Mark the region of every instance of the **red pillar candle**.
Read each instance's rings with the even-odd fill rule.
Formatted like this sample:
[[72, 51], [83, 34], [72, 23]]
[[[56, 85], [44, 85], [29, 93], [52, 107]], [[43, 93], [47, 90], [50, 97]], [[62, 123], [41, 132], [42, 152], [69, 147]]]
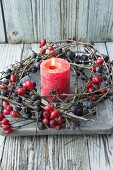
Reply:
[[[40, 67], [41, 81], [41, 95], [44, 96], [50, 96], [51, 94], [50, 95], [51, 90], [55, 90], [57, 94], [61, 94], [65, 93], [68, 94], [70, 93], [70, 63], [67, 61], [63, 59], [59, 58], [51, 58], [53, 59], [48, 59], [42, 62]], [[52, 101], [58, 101], [52, 96], [47, 98], [49, 99], [47, 100]], [[61, 99], [66, 98], [62, 95]]]

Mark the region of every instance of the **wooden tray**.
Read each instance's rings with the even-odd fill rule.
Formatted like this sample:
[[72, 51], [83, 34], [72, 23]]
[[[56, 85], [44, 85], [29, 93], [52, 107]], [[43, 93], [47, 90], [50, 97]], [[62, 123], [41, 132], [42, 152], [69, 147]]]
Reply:
[[[96, 120], [93, 122], [89, 121], [85, 122], [81, 122], [81, 125], [79, 129], [78, 126], [75, 130], [63, 129], [60, 130], [52, 129], [38, 130], [38, 127], [36, 131], [36, 128], [37, 127], [36, 123], [30, 124], [29, 126], [25, 126], [17, 130], [10, 135], [13, 136], [22, 136], [39, 135], [61, 135], [82, 134], [111, 134], [113, 131], [113, 106], [111, 101], [107, 100], [102, 103], [101, 103], [96, 107], [97, 115], [92, 118]], [[32, 79], [37, 83], [37, 88], [41, 87], [40, 86], [40, 74], [39, 72], [37, 77], [37, 74], [33, 75]], [[73, 88], [74, 83], [73, 78], [73, 74], [71, 71], [71, 91]], [[5, 135], [1, 133], [3, 132], [0, 133], [3, 135]], [[19, 122], [18, 125], [20, 125]]]

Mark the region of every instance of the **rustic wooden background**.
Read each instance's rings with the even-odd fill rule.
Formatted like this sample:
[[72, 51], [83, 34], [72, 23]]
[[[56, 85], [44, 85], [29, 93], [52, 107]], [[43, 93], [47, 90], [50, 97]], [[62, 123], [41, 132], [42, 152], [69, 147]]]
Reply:
[[25, 42], [27, 43], [34, 42], [38, 42], [44, 38], [51, 41], [68, 38], [76, 37], [76, 39], [95, 42], [109, 41], [113, 41], [113, 0], [0, 0], [0, 42], [17, 43]]

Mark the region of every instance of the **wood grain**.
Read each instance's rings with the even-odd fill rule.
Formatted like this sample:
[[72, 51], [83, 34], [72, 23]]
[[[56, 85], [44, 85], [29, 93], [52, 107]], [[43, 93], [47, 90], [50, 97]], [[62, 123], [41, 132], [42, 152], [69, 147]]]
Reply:
[[[88, 148], [89, 158], [90, 166], [91, 170], [112, 170], [113, 165], [112, 156], [113, 156], [112, 154], [112, 150], [113, 142], [112, 144], [113, 135], [109, 136], [111, 135], [99, 135], [97, 136], [90, 136], [89, 140], [88, 141]], [[98, 49], [99, 50], [104, 54], [107, 54], [108, 49], [108, 45], [106, 49], [106, 45], [103, 43], [96, 43], [95, 45]], [[111, 48], [112, 50], [113, 44], [111, 43], [109, 43], [109, 45]]]
[[76, 20], [76, 39], [80, 41], [80, 40], [85, 41], [87, 41], [87, 37], [88, 31], [87, 33], [88, 27], [89, 23], [90, 24], [88, 20], [89, 5], [89, 1], [87, 0], [83, 1], [85, 0], [77, 0], [76, 15], [77, 15]]
[[5, 20], [6, 27], [7, 39], [8, 43], [14, 43], [29, 42], [33, 42], [34, 40], [33, 22], [32, 15], [31, 1], [29, 0], [3, 0], [3, 5]]
[[[3, 154], [1, 167], [6, 170], [28, 170], [38, 170], [36, 169], [43, 170], [54, 170], [52, 169], [59, 170], [70, 170], [68, 169], [77, 170], [82, 170], [82, 169], [86, 170], [90, 170], [89, 163], [87, 144], [83, 137], [81, 136], [77, 137], [67, 136], [56, 136], [55, 138], [50, 136], [51, 137], [46, 137], [42, 136], [44, 137], [35, 137], [37, 138], [31, 137], [7, 137], [4, 148], [4, 154]], [[65, 146], [66, 143], [71, 141], [72, 140], [74, 141], [70, 143], [66, 145]], [[83, 150], [84, 152], [86, 154], [83, 154]]]
[[96, 42], [100, 41], [100, 42], [104, 41], [108, 41], [113, 40], [113, 36], [112, 38], [113, 32], [113, 9], [112, 11], [113, 4], [113, 0], [107, 0], [109, 1], [104, 0], [100, 1], [102, 0], [89, 0], [88, 18], [88, 28], [87, 39], [90, 41], [94, 40]]
[[[3, 69], [7, 68], [5, 67], [13, 63], [18, 60], [19, 62], [20, 58], [21, 58], [23, 45], [12, 45], [4, 44], [0, 44], [0, 71], [3, 71]], [[2, 156], [4, 151], [4, 146], [6, 139], [4, 136], [0, 136], [0, 161], [2, 160]]]
[[5, 33], [4, 28], [3, 17], [1, 5], [1, 1], [0, 4], [0, 43], [4, 43], [5, 41]]
[[[39, 42], [45, 38], [49, 41], [55, 41], [61, 39], [71, 38], [75, 37], [77, 40], [88, 41], [98, 42], [107, 41], [113, 41], [113, 0], [69, 0], [31, 0], [2, 0], [3, 4], [3, 11], [5, 20], [6, 32], [7, 41], [11, 43], [17, 43], [24, 42], [28, 43], [33, 42]], [[4, 33], [1, 10], [0, 8], [0, 21], [2, 33], [0, 36], [0, 40], [4, 41]]]
[[[0, 141], [0, 152], [3, 152], [0, 156], [1, 160], [1, 167], [0, 165], [1, 170], [58, 170], [112, 170], [113, 164], [113, 135], [107, 135], [87, 136], [87, 138], [84, 136], [73, 136], [57, 135], [59, 136], [55, 136], [21, 137], [6, 137], [6, 142], [4, 139], [4, 145], [1, 145]], [[16, 46], [6, 45], [0, 45], [0, 58], [8, 57], [7, 58], [10, 63], [10, 56], [14, 55], [13, 56], [13, 62], [15, 61], [15, 57], [19, 58], [22, 54], [22, 48], [19, 44], [16, 48]], [[112, 55], [113, 43], [109, 43], [103, 44], [97, 43], [99, 44], [95, 44], [97, 48], [101, 50], [104, 53], [108, 52], [111, 57]], [[24, 49], [23, 55], [24, 59], [29, 52], [30, 55], [29, 46], [31, 45], [26, 45]], [[32, 48], [37, 52], [37, 45], [33, 43]], [[2, 59], [4, 65], [6, 60]]]
[[[61, 134], [65, 135], [74, 134], [82, 134], [84, 131], [84, 134], [111, 134], [113, 131], [113, 116], [112, 103], [109, 101], [105, 101], [104, 104], [100, 103], [96, 108], [97, 114], [95, 117], [92, 118], [96, 121], [90, 122], [91, 121], [86, 122], [82, 122], [81, 125], [81, 130], [78, 128], [74, 129], [76, 130], [62, 129], [60, 131], [53, 128], [52, 133], [50, 129], [40, 130], [37, 131], [37, 135], [53, 135], [53, 134], [57, 135]], [[10, 135], [14, 136], [24, 136], [31, 135], [35, 134], [36, 130], [35, 123], [27, 127], [23, 127]], [[28, 45], [24, 45], [23, 56], [22, 54], [22, 59], [24, 59], [27, 57], [32, 53], [31, 48], [36, 52], [40, 51], [39, 50], [39, 48], [37, 44], [26, 44]], [[106, 47], [104, 43], [98, 43], [94, 45], [102, 52], [102, 53], [107, 54]], [[32, 75], [32, 79], [35, 80], [35, 81], [37, 85], [38, 90], [40, 86], [40, 76], [37, 72], [33, 77]], [[103, 123], [104, 121], [105, 123]], [[72, 82], [71, 83], [72, 85]], [[105, 121], [106, 119], [106, 122]]]

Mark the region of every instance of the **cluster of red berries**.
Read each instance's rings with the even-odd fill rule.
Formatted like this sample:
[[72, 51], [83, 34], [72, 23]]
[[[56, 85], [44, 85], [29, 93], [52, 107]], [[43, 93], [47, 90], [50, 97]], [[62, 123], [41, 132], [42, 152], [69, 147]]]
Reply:
[[30, 81], [32, 80], [29, 80], [25, 81], [22, 85], [22, 87], [18, 88], [16, 92], [17, 92], [18, 95], [22, 95], [26, 94], [26, 89], [33, 90], [35, 89], [35, 85], [34, 82]]
[[5, 117], [8, 115], [9, 115], [14, 118], [20, 118], [21, 116], [22, 115], [18, 112], [14, 110], [13, 111], [13, 106], [9, 104], [9, 102], [5, 100], [2, 102], [2, 105], [3, 109], [1, 114], [0, 112], [0, 119], [1, 125], [3, 129], [5, 134], [9, 134], [13, 132], [11, 124], [9, 122], [8, 118]]
[[7, 88], [13, 85], [16, 81], [17, 80], [17, 76], [15, 74], [11, 74], [8, 82], [9, 82], [8, 85], [2, 83], [1, 85], [0, 83], [0, 89], [5, 90], [9, 89]]
[[11, 134], [13, 131], [12, 127], [8, 119], [7, 120], [3, 114], [0, 114], [0, 123], [3, 130], [5, 134]]
[[[4, 100], [2, 102], [2, 113], [0, 113], [0, 118], [1, 126], [3, 129], [5, 134], [9, 134], [13, 132], [11, 124], [9, 122], [8, 118], [5, 117], [8, 115], [9, 115], [14, 118], [21, 118], [21, 114], [17, 111], [15, 111], [13, 107], [8, 101]], [[35, 85], [34, 82], [30, 81], [32, 80], [29, 80], [25, 81], [22, 85], [22, 87], [18, 88], [16, 91], [16, 92], [18, 95], [22, 95], [26, 94], [27, 90], [26, 92], [26, 89], [33, 90], [35, 89]], [[16, 81], [16, 75], [12, 74], [9, 81], [10, 85], [9, 84], [7, 85], [1, 84], [0, 87], [2, 90], [6, 90], [7, 92], [8, 87], [15, 83]], [[13, 94], [13, 91], [12, 92]]]
[[[70, 50], [71, 44], [67, 47], [48, 44], [45, 39], [39, 43], [40, 50], [40, 54], [33, 52], [30, 59], [28, 58], [29, 61], [32, 60], [33, 62], [28, 62], [29, 65], [21, 77], [21, 71], [25, 68], [23, 68], [26, 64], [26, 63], [20, 66], [20, 70], [16, 71], [15, 67], [4, 72], [3, 73], [3, 77], [1, 82], [0, 80], [0, 84], [1, 94], [3, 99], [1, 99], [1, 104], [0, 123], [3, 130], [5, 134], [11, 134], [15, 129], [14, 123], [8, 118], [16, 118], [16, 119], [24, 117], [29, 119], [31, 118], [37, 121], [37, 117], [36, 115], [38, 112], [38, 120], [40, 125], [40, 129], [46, 128], [48, 127], [57, 129], [61, 129], [66, 126], [66, 122], [62, 113], [61, 114], [61, 109], [58, 109], [53, 106], [49, 104], [44, 107], [44, 105], [41, 100], [41, 96], [38, 96], [34, 93], [38, 90], [35, 88], [37, 84], [30, 80], [24, 81], [26, 82], [21, 83], [21, 78], [28, 78], [25, 76], [32, 73], [36, 73], [37, 69], [42, 60], [45, 55], [50, 58], [55, 57], [60, 57], [72, 63], [79, 79], [86, 83], [84, 83], [85, 91], [88, 95], [84, 95], [85, 101], [83, 98], [83, 102], [77, 98], [77, 102], [73, 103], [72, 108], [69, 107], [73, 114], [77, 116], [82, 116], [86, 115], [92, 111], [94, 113], [96, 104], [101, 97], [100, 96], [106, 97], [113, 101], [113, 93], [108, 95], [107, 91], [108, 91], [106, 87], [111, 83], [110, 65], [109, 57], [105, 58], [98, 55], [98, 52], [90, 55], [90, 53], [85, 55], [84, 54], [76, 55], [76, 52]], [[14, 99], [19, 104], [21, 105], [14, 106], [9, 102]], [[27, 103], [33, 106], [28, 108], [23, 101], [28, 97]], [[85, 73], [85, 68], [90, 70], [90, 76]], [[72, 101], [72, 98], [70, 97], [67, 103]], [[6, 96], [5, 101], [3, 96]], [[71, 129], [73, 126], [68, 127]], [[92, 60], [94, 64], [92, 66]], [[71, 122], [70, 118], [68, 122]], [[69, 44], [68, 42], [65, 43]], [[113, 61], [112, 64], [113, 66]], [[22, 109], [21, 107], [22, 104]]]
[[39, 45], [40, 49], [41, 47], [40, 54], [44, 55], [42, 54], [45, 54], [47, 49], [50, 51], [49, 58], [55, 57], [55, 55], [52, 51], [54, 50], [54, 47], [52, 46], [47, 46], [46, 39], [45, 39], [41, 41]]
[[[100, 85], [102, 85], [100, 84], [104, 81], [103, 80], [102, 76], [99, 76], [96, 75], [92, 76], [91, 82], [90, 80], [86, 85], [88, 92], [94, 92], [95, 90], [94, 86], [97, 85], [97, 86]], [[90, 66], [90, 70], [95, 73], [96, 72], [96, 68], [99, 67], [101, 67], [103, 65], [104, 61], [100, 56], [96, 61], [95, 64], [96, 65]], [[99, 88], [98, 92], [102, 94], [106, 93], [106, 89], [104, 88]], [[96, 101], [98, 99], [97, 96], [92, 96], [91, 100], [92, 98], [92, 101]]]
[[46, 105], [44, 108], [43, 117], [44, 115], [43, 121], [42, 119], [43, 124], [48, 125], [46, 126], [54, 127], [54, 128], [59, 130], [60, 129], [62, 128], [63, 117], [62, 116], [60, 113], [61, 112], [57, 109], [55, 109], [53, 105]]

